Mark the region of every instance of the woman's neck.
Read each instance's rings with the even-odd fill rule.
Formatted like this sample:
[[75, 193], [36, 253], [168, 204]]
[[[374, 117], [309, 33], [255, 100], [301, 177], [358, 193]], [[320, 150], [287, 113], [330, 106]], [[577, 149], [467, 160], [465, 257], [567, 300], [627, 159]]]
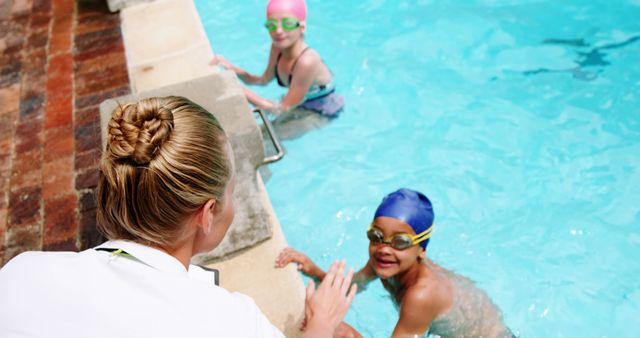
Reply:
[[154, 247], [172, 256], [178, 260], [185, 268], [187, 271], [189, 268], [190, 262], [193, 255], [194, 254], [193, 245], [188, 245], [189, 242], [185, 242], [184, 244], [174, 247], [175, 248], [165, 246], [157, 245], [151, 245]]

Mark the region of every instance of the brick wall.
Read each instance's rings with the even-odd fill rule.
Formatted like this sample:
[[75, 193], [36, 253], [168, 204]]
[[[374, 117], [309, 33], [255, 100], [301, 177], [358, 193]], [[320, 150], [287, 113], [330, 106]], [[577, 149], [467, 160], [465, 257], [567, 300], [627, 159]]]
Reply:
[[0, 151], [0, 265], [24, 250], [79, 250], [96, 245], [103, 240], [96, 231], [94, 190], [97, 184], [100, 147], [99, 103], [104, 99], [128, 94], [130, 90], [118, 15], [108, 13], [105, 1], [89, 0], [0, 0]]

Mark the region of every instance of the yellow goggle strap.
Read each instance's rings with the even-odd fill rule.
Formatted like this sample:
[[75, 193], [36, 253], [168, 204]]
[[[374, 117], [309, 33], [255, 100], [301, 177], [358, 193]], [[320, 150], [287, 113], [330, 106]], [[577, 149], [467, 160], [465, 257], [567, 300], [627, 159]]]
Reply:
[[435, 224], [432, 224], [429, 228], [419, 234], [416, 235], [411, 237], [413, 244], [417, 244], [426, 240], [430, 238], [432, 233], [432, 231], [435, 226]]

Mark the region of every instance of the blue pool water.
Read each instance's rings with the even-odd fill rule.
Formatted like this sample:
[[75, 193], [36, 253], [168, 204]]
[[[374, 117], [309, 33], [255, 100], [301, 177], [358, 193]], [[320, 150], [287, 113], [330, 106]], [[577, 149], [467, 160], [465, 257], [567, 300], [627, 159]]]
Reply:
[[[307, 0], [310, 12], [306, 42], [318, 50], [335, 74], [338, 87], [348, 103], [345, 112], [329, 125], [284, 143], [288, 155], [269, 167], [273, 173], [266, 186], [290, 245], [303, 250], [324, 268], [335, 258], [344, 258], [357, 269], [368, 259], [365, 230], [381, 197], [401, 186], [422, 190], [434, 201], [437, 225], [427, 254], [437, 262], [475, 280], [503, 310], [506, 323], [523, 337], [636, 337], [640, 335], [640, 176], [640, 1], [506, 1], [354, 0], [332, 1]], [[264, 70], [270, 41], [263, 26], [265, 0], [195, 0], [214, 51], [256, 74]], [[368, 337], [389, 337], [398, 316], [385, 292], [377, 284], [358, 296], [346, 320]], [[275, 99], [284, 92], [273, 85], [258, 92]]]

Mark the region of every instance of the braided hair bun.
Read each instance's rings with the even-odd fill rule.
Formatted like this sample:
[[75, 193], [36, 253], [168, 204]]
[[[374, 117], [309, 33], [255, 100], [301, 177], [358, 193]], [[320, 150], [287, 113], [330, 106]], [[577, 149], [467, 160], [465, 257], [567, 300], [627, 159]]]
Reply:
[[115, 161], [130, 161], [138, 165], [146, 165], [153, 159], [164, 142], [169, 139], [174, 125], [173, 114], [162, 103], [160, 98], [152, 98], [119, 106], [113, 113], [108, 125], [108, 155]]

